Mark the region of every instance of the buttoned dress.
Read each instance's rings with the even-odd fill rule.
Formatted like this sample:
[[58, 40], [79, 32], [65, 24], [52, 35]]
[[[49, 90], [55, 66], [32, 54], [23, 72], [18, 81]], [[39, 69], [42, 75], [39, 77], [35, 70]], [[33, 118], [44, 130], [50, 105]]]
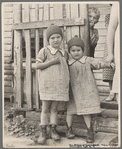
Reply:
[[67, 113], [70, 114], [75, 114], [79, 115], [92, 114], [99, 113], [101, 112], [100, 103], [100, 99], [96, 83], [94, 78], [93, 71], [92, 73], [91, 69], [98, 69], [100, 63], [93, 58], [91, 57], [84, 56], [79, 60], [75, 60], [71, 58], [68, 62], [69, 63], [70, 79], [71, 88], [70, 93], [70, 100], [67, 105]]
[[47, 62], [59, 56], [60, 62], [59, 64], [51, 65], [51, 66], [47, 68], [42, 70], [40, 68], [39, 73], [39, 88], [40, 100], [57, 101], [69, 101], [69, 72], [67, 62], [67, 52], [63, 49], [58, 49], [58, 50], [51, 47], [52, 46], [49, 46], [42, 48], [39, 52], [36, 60], [41, 63]]

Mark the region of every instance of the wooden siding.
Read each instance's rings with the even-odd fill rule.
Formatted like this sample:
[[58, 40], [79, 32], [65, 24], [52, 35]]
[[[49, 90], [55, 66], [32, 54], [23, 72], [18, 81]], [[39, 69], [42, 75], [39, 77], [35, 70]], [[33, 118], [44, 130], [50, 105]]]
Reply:
[[13, 72], [13, 68], [11, 63], [12, 57], [12, 33], [13, 35], [12, 31], [13, 17], [13, 4], [4, 4], [3, 7], [3, 23], [4, 27], [3, 25], [4, 33], [3, 37], [4, 39], [4, 51], [3, 49], [4, 55], [4, 97], [6, 98], [10, 98], [10, 95], [14, 94], [13, 93], [13, 74], [12, 76]]
[[[14, 72], [12, 58], [12, 40], [13, 32], [12, 34], [13, 15], [13, 4], [4, 4], [3, 11], [4, 37], [4, 81], [5, 91], [4, 89], [5, 94], [5, 98], [9, 98], [11, 94], [12, 96], [13, 90], [13, 77], [14, 79], [13, 72]], [[104, 19], [105, 21], [105, 15], [109, 13], [111, 8], [108, 4], [103, 5], [99, 4], [90, 4], [89, 6], [98, 8], [100, 11], [101, 17], [100, 15], [99, 24], [98, 22], [95, 26], [96, 29], [97, 27], [99, 34], [99, 39], [98, 44], [95, 50], [95, 58], [100, 60], [101, 59], [103, 58], [104, 46], [105, 46], [106, 32], [105, 24]], [[110, 92], [109, 91], [108, 83], [102, 81], [102, 70], [98, 70], [100, 71], [94, 71], [95, 76], [98, 87], [100, 93], [102, 93], [106, 95]], [[36, 5], [34, 4], [30, 4], [30, 11], [31, 17], [28, 19], [32, 22], [33, 21], [39, 20], [43, 20], [43, 5], [41, 4], [38, 5], [39, 9], [39, 13], [38, 16], [36, 15], [37, 11]], [[50, 21], [55, 16], [51, 15], [54, 13], [53, 6], [54, 5], [50, 4], [48, 9], [50, 9], [50, 16], [49, 14]], [[68, 15], [73, 15], [77, 16], [80, 15], [76, 13], [70, 14], [67, 13], [65, 17], [67, 18], [71, 17]], [[22, 6], [22, 12], [23, 14], [22, 19], [24, 22], [24, 6]], [[39, 30], [39, 31], [40, 32], [36, 31], [39, 36], [42, 36], [42, 31]], [[31, 33], [31, 37], [35, 37], [33, 30]], [[57, 14], [61, 19], [62, 15], [63, 14]], [[71, 31], [71, 32], [76, 29], [76, 27], [73, 27]], [[72, 7], [77, 7], [77, 5], [75, 6], [72, 5]], [[34, 91], [34, 96], [36, 93], [36, 91]], [[72, 35], [66, 35], [69, 37]], [[65, 6], [68, 7], [68, 5]], [[45, 7], [44, 9], [46, 9]], [[55, 17], [57, 17], [56, 15]], [[46, 21], [46, 18], [45, 19]]]

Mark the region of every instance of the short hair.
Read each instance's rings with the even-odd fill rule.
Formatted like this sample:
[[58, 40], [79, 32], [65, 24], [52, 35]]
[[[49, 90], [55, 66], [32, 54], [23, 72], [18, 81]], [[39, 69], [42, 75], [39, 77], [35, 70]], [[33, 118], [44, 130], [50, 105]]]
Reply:
[[96, 15], [99, 21], [100, 16], [100, 12], [97, 8], [93, 7], [89, 7], [89, 14], [92, 12], [94, 12]]

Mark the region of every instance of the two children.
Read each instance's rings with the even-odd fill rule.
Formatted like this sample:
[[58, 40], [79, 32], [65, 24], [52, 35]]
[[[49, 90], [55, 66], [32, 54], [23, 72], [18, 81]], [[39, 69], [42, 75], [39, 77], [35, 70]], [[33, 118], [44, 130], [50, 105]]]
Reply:
[[[76, 37], [72, 38], [68, 43], [68, 47], [70, 55], [70, 59], [68, 61], [68, 66], [67, 63], [68, 55], [66, 51], [60, 48], [63, 36], [62, 31], [58, 26], [52, 25], [47, 29], [47, 41], [49, 42], [49, 46], [47, 46], [41, 49], [37, 57], [37, 61], [36, 68], [40, 69], [39, 86], [40, 100], [42, 100], [41, 125], [40, 126], [42, 131], [38, 140], [39, 144], [45, 144], [46, 140], [46, 129], [47, 125], [50, 125], [50, 133], [51, 138], [55, 140], [59, 140], [60, 138], [56, 131], [57, 119], [57, 109], [59, 101], [63, 101], [68, 102], [67, 111], [67, 123], [68, 127], [67, 138], [74, 137], [71, 129], [73, 117], [73, 114], [82, 115], [84, 116], [84, 119], [88, 129], [87, 142], [93, 142], [94, 138], [93, 133], [91, 122], [91, 118], [90, 114], [98, 113], [101, 112], [100, 107], [100, 102], [97, 88], [93, 74], [90, 68], [97, 69], [111, 66], [111, 64], [103, 64], [103, 62], [97, 62], [92, 58], [83, 55], [84, 49], [84, 43], [80, 38]], [[69, 100], [69, 71], [70, 69], [71, 89], [72, 87], [73, 98], [70, 102]], [[49, 108], [50, 110], [50, 124], [48, 122]], [[69, 64], [69, 70], [67, 69]]]

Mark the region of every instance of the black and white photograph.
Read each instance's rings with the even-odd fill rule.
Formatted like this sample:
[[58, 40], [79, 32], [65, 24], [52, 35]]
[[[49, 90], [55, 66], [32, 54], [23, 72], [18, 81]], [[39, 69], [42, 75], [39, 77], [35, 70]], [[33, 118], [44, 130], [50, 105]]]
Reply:
[[88, 1], [84, 2], [80, 1], [50, 2], [31, 2], [1, 2], [2, 34], [2, 103], [3, 122], [2, 128], [3, 132], [2, 136], [3, 140], [3, 148], [112, 148], [121, 146], [121, 122], [120, 81], [120, 5], [119, 1]]

